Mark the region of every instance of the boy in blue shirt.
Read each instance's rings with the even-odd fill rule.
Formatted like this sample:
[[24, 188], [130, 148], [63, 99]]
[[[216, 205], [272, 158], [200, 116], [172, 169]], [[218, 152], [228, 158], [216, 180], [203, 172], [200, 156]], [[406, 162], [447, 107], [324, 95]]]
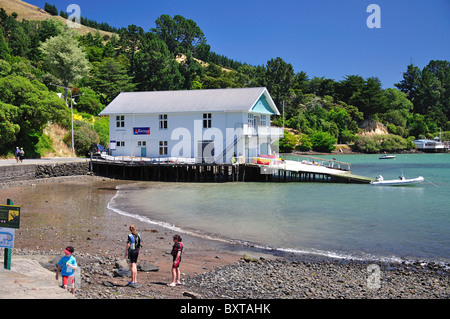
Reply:
[[77, 267], [77, 263], [75, 258], [73, 256], [74, 248], [71, 246], [69, 246], [64, 250], [65, 256], [61, 258], [57, 264], [56, 280], [58, 280], [59, 274], [61, 272], [63, 284], [63, 289], [67, 289], [69, 282], [72, 294], [74, 294], [74, 272]]

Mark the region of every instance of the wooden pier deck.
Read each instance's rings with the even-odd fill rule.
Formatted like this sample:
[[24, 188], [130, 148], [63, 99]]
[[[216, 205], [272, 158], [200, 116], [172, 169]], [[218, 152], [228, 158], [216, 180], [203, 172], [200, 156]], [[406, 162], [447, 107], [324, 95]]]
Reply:
[[369, 184], [372, 179], [365, 177], [351, 174], [349, 170], [345, 170], [336, 168], [317, 165], [310, 165], [292, 161], [286, 161], [281, 164], [275, 165], [262, 165], [250, 163], [170, 163], [158, 162], [160, 163], [95, 160], [93, 160], [91, 166], [93, 172], [98, 175], [122, 179], [149, 181], [188, 182], [320, 182]]

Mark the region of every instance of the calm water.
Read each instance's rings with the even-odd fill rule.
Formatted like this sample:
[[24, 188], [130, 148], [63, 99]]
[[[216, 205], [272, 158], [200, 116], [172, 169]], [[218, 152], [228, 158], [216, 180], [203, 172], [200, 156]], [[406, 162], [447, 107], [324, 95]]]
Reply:
[[352, 163], [351, 171], [355, 174], [372, 177], [382, 174], [385, 179], [394, 179], [403, 173], [408, 179], [423, 175], [426, 182], [418, 186], [400, 187], [323, 183], [235, 183], [213, 184], [140, 182], [122, 186], [108, 206], [119, 213], [132, 215], [150, 223], [162, 224], [178, 231], [212, 237], [218, 240], [246, 242], [269, 248], [302, 253], [310, 253], [341, 258], [374, 259], [396, 261], [417, 259], [450, 263], [450, 154], [397, 155], [396, 160], [379, 160], [377, 155], [349, 155], [335, 156], [337, 160]]

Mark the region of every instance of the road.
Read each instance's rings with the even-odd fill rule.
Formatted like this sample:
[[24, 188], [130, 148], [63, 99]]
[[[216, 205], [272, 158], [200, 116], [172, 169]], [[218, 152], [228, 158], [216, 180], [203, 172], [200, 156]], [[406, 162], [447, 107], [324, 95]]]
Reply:
[[53, 158], [29, 159], [25, 159], [24, 158], [23, 163], [16, 163], [16, 159], [0, 159], [0, 166], [14, 165], [35, 164], [42, 164], [63, 163], [78, 162], [89, 161], [89, 158], [83, 157], [55, 157]]

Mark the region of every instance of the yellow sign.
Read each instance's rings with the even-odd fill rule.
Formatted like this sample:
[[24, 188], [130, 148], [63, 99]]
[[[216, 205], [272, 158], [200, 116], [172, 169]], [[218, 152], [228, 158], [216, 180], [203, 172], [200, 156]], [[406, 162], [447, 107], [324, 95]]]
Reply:
[[20, 206], [12, 205], [0, 205], [0, 227], [7, 228], [20, 228]]

